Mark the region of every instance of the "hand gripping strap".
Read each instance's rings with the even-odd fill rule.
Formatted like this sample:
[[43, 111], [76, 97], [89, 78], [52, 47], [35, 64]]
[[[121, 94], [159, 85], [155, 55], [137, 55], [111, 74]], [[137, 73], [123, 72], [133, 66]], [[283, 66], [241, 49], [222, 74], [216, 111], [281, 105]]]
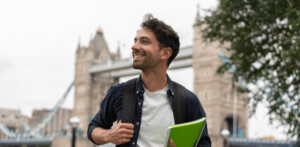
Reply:
[[123, 90], [122, 108], [122, 120], [121, 118], [122, 123], [132, 123], [135, 111], [136, 103], [136, 80], [137, 78], [133, 79], [132, 79], [124, 83]]
[[187, 102], [187, 89], [183, 86], [175, 82], [173, 82], [174, 84], [174, 110], [175, 124], [178, 124], [186, 122], [186, 118]]

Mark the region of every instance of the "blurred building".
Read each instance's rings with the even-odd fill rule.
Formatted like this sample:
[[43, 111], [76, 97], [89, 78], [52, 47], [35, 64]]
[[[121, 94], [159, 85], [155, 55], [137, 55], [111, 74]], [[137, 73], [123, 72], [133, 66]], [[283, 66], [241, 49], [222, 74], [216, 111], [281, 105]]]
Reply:
[[[36, 125], [41, 119], [47, 115], [50, 110], [45, 109], [39, 110], [33, 110], [32, 114], [32, 118], [30, 118], [21, 114], [20, 110], [6, 109], [0, 109], [0, 122], [4, 125], [10, 130], [17, 133], [21, 133], [24, 131], [23, 124], [24, 123], [28, 124], [28, 126], [32, 127]], [[50, 135], [55, 132], [63, 130], [66, 124], [68, 124], [70, 119], [72, 115], [72, 110], [70, 109], [61, 108], [57, 115], [54, 118], [52, 122], [48, 124], [43, 133], [45, 135]], [[5, 137], [5, 136], [0, 130], [0, 139]]]
[[[57, 114], [53, 119], [47, 126], [44, 130], [43, 134], [46, 135], [50, 135], [55, 132], [63, 130], [66, 124], [68, 124], [70, 119], [72, 116], [72, 111], [71, 109], [61, 108]], [[43, 110], [33, 110], [32, 114], [32, 118], [29, 121], [29, 126], [32, 127], [38, 123], [41, 119], [47, 115], [50, 110], [46, 109], [41, 109]]]
[[[23, 132], [23, 125], [22, 127], [23, 122], [28, 123], [29, 119], [29, 118], [21, 114], [20, 110], [6, 109], [0, 109], [0, 122], [4, 125], [10, 130], [14, 132], [19, 133]], [[3, 138], [5, 138], [5, 136], [0, 130], [0, 139]]]

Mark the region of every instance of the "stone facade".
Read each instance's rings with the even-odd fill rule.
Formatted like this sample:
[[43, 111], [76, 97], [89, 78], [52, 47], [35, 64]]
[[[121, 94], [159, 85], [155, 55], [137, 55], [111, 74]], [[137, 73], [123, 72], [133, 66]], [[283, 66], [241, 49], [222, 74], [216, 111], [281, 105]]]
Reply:
[[89, 123], [91, 118], [97, 113], [100, 107], [100, 103], [104, 97], [107, 91], [111, 85], [118, 83], [119, 79], [113, 79], [109, 77], [109, 73], [103, 73], [95, 75], [91, 75], [88, 71], [92, 63], [102, 63], [106, 61], [108, 62], [111, 60], [116, 60], [120, 59], [120, 52], [119, 48], [116, 54], [110, 53], [107, 47], [106, 42], [104, 38], [102, 29], [98, 28], [97, 32], [94, 38], [90, 42], [88, 47], [81, 47], [79, 43], [76, 52], [75, 75], [75, 79], [74, 84], [75, 88], [74, 111], [74, 116], [78, 117], [80, 120], [79, 128], [86, 134], [87, 130], [87, 127]]
[[[100, 103], [103, 99], [108, 89], [113, 85], [119, 82], [119, 78], [110, 78], [108, 73], [95, 74], [95, 75], [89, 73], [89, 69], [91, 64], [98, 63], [110, 62], [112, 60], [119, 60], [121, 57], [119, 47], [116, 54], [110, 53], [103, 35], [103, 30], [99, 27], [93, 39], [90, 40], [88, 47], [82, 47], [79, 42], [76, 52], [75, 75], [74, 85], [75, 87], [75, 92], [74, 105], [73, 116], [80, 118], [79, 128], [83, 133], [86, 138], [87, 128], [89, 123], [92, 117], [99, 111], [100, 107]], [[90, 146], [94, 146], [91, 143]]]
[[[50, 135], [55, 132], [63, 130], [66, 124], [68, 124], [70, 119], [72, 116], [72, 111], [71, 109], [61, 108], [57, 114], [53, 119], [47, 126], [42, 133], [45, 135]], [[44, 109], [40, 110], [33, 110], [32, 114], [32, 118], [29, 121], [28, 125], [31, 127], [35, 126], [39, 121], [47, 115], [50, 110]]]
[[[194, 92], [198, 97], [206, 113], [207, 119], [208, 131], [210, 135], [212, 142], [212, 147], [219, 147], [223, 146], [223, 140], [220, 133], [222, 129], [229, 129], [228, 119], [235, 119], [234, 116], [236, 116], [237, 124], [236, 130], [240, 129], [244, 131], [244, 136], [247, 137], [248, 117], [248, 108], [245, 102], [247, 95], [245, 94], [240, 94], [236, 93], [236, 90], [232, 88], [231, 74], [227, 73], [223, 75], [219, 75], [216, 73], [217, 69], [222, 63], [220, 59], [219, 55], [221, 51], [226, 55], [230, 55], [225, 49], [225, 47], [231, 45], [228, 43], [221, 44], [218, 41], [210, 42], [203, 40], [201, 31], [206, 28], [207, 24], [201, 24], [199, 14], [197, 14], [196, 23], [194, 26], [194, 34], [193, 57], [194, 81]], [[234, 103], [237, 105], [234, 108]], [[233, 133], [231, 130], [231, 134]]]
[[[23, 122], [28, 123], [29, 119], [29, 118], [21, 114], [20, 110], [4, 109], [0, 109], [0, 122], [6, 126], [9, 129], [17, 133], [19, 133], [23, 132], [23, 125], [22, 127]], [[0, 139], [3, 138], [5, 138], [5, 136], [0, 130]]]

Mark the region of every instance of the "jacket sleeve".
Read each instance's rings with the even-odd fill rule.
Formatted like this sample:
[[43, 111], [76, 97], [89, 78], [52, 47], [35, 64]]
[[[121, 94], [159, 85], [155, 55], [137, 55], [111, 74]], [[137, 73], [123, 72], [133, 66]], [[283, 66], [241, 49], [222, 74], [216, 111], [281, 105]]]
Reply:
[[[204, 110], [198, 98], [195, 94], [188, 90], [188, 97], [187, 118], [188, 121], [191, 121], [205, 117], [206, 117], [205, 111]], [[207, 122], [206, 124], [203, 131], [200, 139], [198, 143], [197, 147], [211, 147], [211, 142], [210, 137], [208, 133], [207, 126]]]
[[87, 135], [89, 140], [96, 144], [93, 140], [91, 134], [94, 129], [100, 127], [106, 129], [110, 129], [112, 126], [114, 121], [116, 121], [117, 117], [116, 112], [115, 110], [120, 106], [116, 106], [120, 103], [117, 101], [120, 101], [118, 96], [115, 95], [120, 92], [115, 92], [121, 90], [121, 89], [117, 87], [121, 87], [119, 86], [121, 85], [117, 86], [114, 85], [108, 90], [105, 97], [100, 104], [100, 109], [96, 114], [89, 124], [88, 126]]

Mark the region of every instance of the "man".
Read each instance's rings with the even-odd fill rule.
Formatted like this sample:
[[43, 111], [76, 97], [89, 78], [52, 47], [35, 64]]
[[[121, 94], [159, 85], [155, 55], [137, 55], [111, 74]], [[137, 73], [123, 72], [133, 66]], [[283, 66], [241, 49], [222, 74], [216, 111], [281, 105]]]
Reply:
[[[97, 144], [105, 144], [109, 142], [117, 145], [121, 145], [133, 147], [162, 147], [164, 143], [166, 131], [167, 127], [175, 124], [173, 111], [174, 101], [174, 94], [173, 83], [166, 73], [168, 67], [172, 61], [178, 54], [180, 44], [178, 35], [172, 28], [172, 27], [155, 18], [150, 14], [145, 15], [145, 16], [140, 29], [134, 39], [134, 45], [132, 46], [133, 68], [142, 70], [142, 72], [136, 82], [136, 109], [133, 120], [133, 124], [129, 123], [122, 123], [122, 111], [123, 83], [112, 86], [108, 91], [104, 99], [101, 103], [99, 111], [90, 123], [88, 129], [88, 138], [93, 142]], [[200, 118], [205, 117], [205, 113], [196, 95], [189, 91], [187, 94], [188, 98], [186, 118], [186, 122], [192, 121]], [[210, 138], [207, 131], [207, 127], [205, 126], [200, 140], [197, 146], [211, 146]], [[111, 130], [112, 123], [118, 119], [117, 125]], [[170, 140], [170, 146], [175, 147], [173, 140]]]

